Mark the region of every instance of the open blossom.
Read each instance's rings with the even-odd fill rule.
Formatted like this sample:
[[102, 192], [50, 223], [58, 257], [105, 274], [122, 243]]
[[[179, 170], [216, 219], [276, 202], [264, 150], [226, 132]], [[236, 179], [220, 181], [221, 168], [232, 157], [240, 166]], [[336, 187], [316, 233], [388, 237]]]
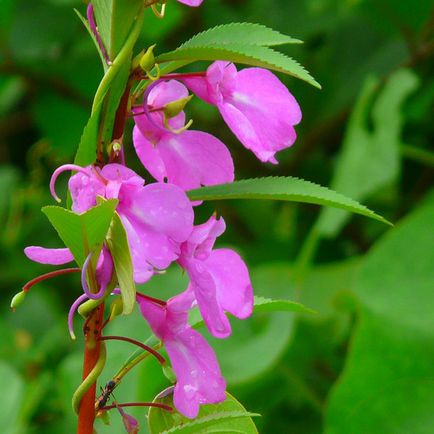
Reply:
[[231, 325], [224, 312], [228, 312], [238, 318], [244, 319], [251, 315], [253, 307], [253, 292], [248, 271], [244, 262], [236, 252], [230, 249], [213, 249], [216, 238], [225, 231], [225, 223], [223, 218], [217, 220], [213, 215], [207, 222], [194, 228], [189, 238], [181, 247], [181, 255], [178, 262], [187, 272], [190, 278], [190, 283], [187, 291], [193, 293], [196, 300], [202, 316], [210, 332], [217, 338], [225, 338], [231, 334]]
[[188, 324], [188, 312], [191, 308], [194, 301], [193, 293], [187, 291], [170, 299], [164, 307], [146, 298], [138, 296], [137, 300], [142, 314], [150, 325], [155, 335], [162, 340], [168, 354], [177, 379], [174, 391], [174, 404], [178, 411], [187, 417], [196, 418], [201, 404], [217, 403], [225, 400], [226, 383], [222, 375], [215, 355], [212, 349], [203, 337]]
[[275, 153], [292, 145], [296, 139], [296, 133], [293, 126], [298, 124], [301, 119], [301, 111], [297, 101], [277, 77], [267, 70], [260, 68], [246, 68], [238, 72], [234, 64], [222, 61], [216, 61], [208, 69], [205, 77], [188, 77], [181, 79], [194, 93], [207, 102], [216, 106], [227, 124], [243, 145], [252, 151], [263, 162], [277, 163]]
[[[119, 164], [110, 164], [101, 169], [91, 166], [84, 168], [69, 165], [59, 168], [53, 176], [51, 185], [54, 196], [54, 184], [57, 176], [64, 170], [77, 170], [78, 172], [69, 179], [69, 188], [73, 203], [72, 208], [76, 213], [81, 213], [96, 205], [96, 196], [101, 196], [107, 199], [117, 198], [119, 202], [116, 210], [120, 217], [126, 230], [134, 267], [134, 279], [140, 283], [147, 281], [152, 275], [155, 269], [165, 269], [180, 256], [180, 244], [186, 240], [192, 231], [194, 214], [191, 204], [183, 191], [174, 185], [159, 183], [144, 185], [144, 180], [133, 171]], [[26, 254], [30, 259], [45, 263], [58, 264], [68, 262], [73, 258], [68, 249], [46, 249], [39, 247], [34, 246], [26, 248]]]
[[145, 103], [150, 113], [144, 114], [142, 108], [135, 109], [135, 118], [136, 125], [133, 131], [133, 142], [138, 156], [142, 163], [155, 179], [161, 182], [165, 180], [186, 190], [200, 187], [202, 185], [211, 185], [232, 182], [234, 178], [234, 166], [230, 153], [226, 147], [219, 139], [205, 132], [189, 130], [179, 132], [185, 125], [185, 115], [183, 111], [168, 121], [169, 126], [173, 131], [168, 130], [164, 125], [164, 120], [162, 111], [167, 104], [186, 98], [188, 94], [187, 88], [181, 83], [174, 80], [164, 82], [159, 82], [150, 92]]

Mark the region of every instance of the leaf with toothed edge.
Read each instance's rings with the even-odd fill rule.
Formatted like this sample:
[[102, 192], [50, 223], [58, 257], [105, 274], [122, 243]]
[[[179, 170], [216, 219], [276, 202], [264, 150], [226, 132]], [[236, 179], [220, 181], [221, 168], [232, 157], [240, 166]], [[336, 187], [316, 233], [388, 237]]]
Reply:
[[371, 210], [355, 201], [327, 188], [302, 179], [291, 177], [267, 177], [261, 178], [248, 179], [226, 184], [211, 186], [188, 191], [187, 194], [192, 201], [198, 201], [236, 199], [262, 199], [301, 202], [306, 203], [329, 206], [345, 210], [371, 218], [390, 225], [392, 224]]
[[78, 265], [81, 267], [88, 253], [99, 248], [103, 242], [106, 236], [118, 202], [115, 198], [109, 200], [105, 200], [100, 204], [81, 214], [77, 214], [62, 207], [56, 206], [47, 206], [42, 208], [42, 212], [47, 216], [50, 222], [56, 230], [66, 247], [70, 249]]
[[240, 44], [266, 46], [274, 46], [288, 44], [300, 44], [304, 41], [290, 37], [263, 25], [252, 23], [231, 23], [217, 26], [197, 34], [181, 45], [179, 48], [183, 48], [197, 46], [211, 45], [234, 44], [232, 43]]
[[[149, 429], [151, 434], [201, 434], [205, 433], [258, 434], [257, 428], [253, 422], [252, 417], [261, 416], [258, 414], [247, 412], [243, 406], [230, 394], [226, 392], [226, 401], [216, 404], [201, 405], [198, 416], [193, 420], [187, 418], [175, 411], [170, 413], [157, 407], [151, 407], [149, 411], [148, 420]], [[168, 395], [153, 401], [155, 402], [167, 405], [173, 407], [173, 394]]]
[[201, 46], [183, 47], [182, 46], [175, 50], [161, 55], [156, 58], [157, 63], [177, 61], [186, 61], [193, 62], [199, 60], [211, 61], [222, 60], [254, 66], [268, 69], [290, 75], [300, 79], [318, 88], [321, 88], [320, 84], [295, 60], [283, 54], [268, 47], [236, 43], [229, 44], [210, 44]]

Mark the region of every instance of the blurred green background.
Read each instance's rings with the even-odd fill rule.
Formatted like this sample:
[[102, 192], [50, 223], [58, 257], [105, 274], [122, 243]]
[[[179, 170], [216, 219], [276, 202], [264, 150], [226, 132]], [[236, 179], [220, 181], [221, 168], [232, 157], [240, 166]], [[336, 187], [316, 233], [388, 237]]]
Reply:
[[[254, 201], [207, 203], [198, 213], [197, 222], [204, 221], [215, 208], [226, 220], [229, 228], [217, 244], [234, 246], [248, 262], [257, 295], [295, 299], [316, 310], [317, 315], [257, 314], [245, 322], [233, 321], [234, 335], [227, 341], [212, 340], [231, 391], [250, 411], [263, 414], [255, 420], [261, 433], [304, 434], [425, 434], [434, 432], [434, 195], [432, 191], [434, 176], [434, 74], [434, 3], [430, 0], [206, 0], [200, 9], [190, 9], [170, 0], [164, 21], [148, 15], [141, 40], [143, 48], [158, 41], [157, 50], [172, 49], [193, 34], [211, 26], [236, 21], [258, 22], [305, 41], [304, 45], [281, 48], [304, 64], [323, 86], [322, 92], [292, 78], [281, 77], [301, 104], [304, 116], [294, 147], [279, 154], [279, 166], [262, 165], [232, 137], [212, 107], [196, 101], [189, 111], [196, 128], [212, 132], [230, 146], [239, 178], [275, 175], [294, 175], [328, 186], [364, 203], [396, 224], [392, 229], [377, 222], [314, 206]], [[51, 280], [34, 288], [16, 314], [9, 311], [10, 298], [26, 281], [52, 268], [31, 263], [21, 253], [26, 245], [61, 246], [40, 207], [54, 202], [48, 194], [48, 177], [59, 164], [71, 162], [90, 109], [92, 97], [102, 73], [97, 52], [72, 7], [85, 11], [85, 4], [72, 0], [0, 0], [0, 282], [2, 294], [0, 301], [0, 426], [3, 434], [47, 434], [75, 432], [75, 420], [69, 400], [81, 378], [81, 341], [71, 342], [67, 331], [66, 312], [81, 290], [77, 275]], [[136, 368], [115, 391], [117, 401], [149, 400], [168, 383], [151, 360]], [[185, 279], [176, 268], [141, 288], [167, 297], [185, 288]], [[150, 334], [138, 313], [109, 326], [109, 334], [125, 334], [143, 340]], [[106, 382], [132, 350], [126, 343], [109, 343], [109, 362], [101, 378]], [[100, 433], [123, 432], [114, 413], [111, 427], [97, 426]], [[144, 176], [133, 152], [127, 152], [127, 162]], [[135, 411], [146, 433], [145, 411]]]

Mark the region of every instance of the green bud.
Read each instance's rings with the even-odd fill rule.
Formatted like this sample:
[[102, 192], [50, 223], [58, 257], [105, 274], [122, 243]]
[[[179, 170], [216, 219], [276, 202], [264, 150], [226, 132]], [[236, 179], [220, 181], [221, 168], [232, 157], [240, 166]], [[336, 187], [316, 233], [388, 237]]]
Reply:
[[188, 102], [192, 99], [193, 95], [190, 95], [186, 97], [169, 103], [165, 105], [163, 110], [165, 115], [168, 119], [172, 118], [176, 116], [183, 111]]
[[123, 312], [123, 302], [121, 297], [116, 297], [112, 303], [111, 302], [110, 311], [110, 316], [109, 320], [111, 321], [116, 317], [122, 314]]
[[104, 424], [105, 425], [110, 425], [110, 416], [108, 411], [102, 411], [97, 414], [97, 416]]
[[166, 377], [172, 384], [176, 383], [176, 376], [171, 366], [166, 364], [162, 366], [163, 373]]
[[140, 59], [139, 64], [143, 71], [148, 72], [152, 70], [155, 65], [155, 57], [153, 51], [156, 45], [155, 43], [154, 45], [150, 46]]
[[20, 291], [22, 292], [18, 292], [12, 299], [11, 301], [10, 308], [14, 310], [22, 304], [25, 298], [26, 294], [26, 292], [24, 291]]

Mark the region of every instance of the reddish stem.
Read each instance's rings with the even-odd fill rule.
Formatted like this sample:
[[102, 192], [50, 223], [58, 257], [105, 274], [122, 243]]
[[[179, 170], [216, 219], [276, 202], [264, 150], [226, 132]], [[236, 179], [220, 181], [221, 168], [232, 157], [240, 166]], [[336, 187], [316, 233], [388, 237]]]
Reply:
[[153, 348], [138, 341], [127, 337], [117, 336], [103, 336], [99, 339], [102, 341], [109, 340], [116, 340], [128, 342], [138, 346], [147, 351], [151, 354], [158, 360], [161, 365], [165, 365], [166, 361], [163, 356], [162, 356], [154, 349]]
[[23, 286], [23, 290], [24, 292], [28, 292], [29, 291], [31, 287], [40, 282], [60, 275], [71, 273], [81, 272], [81, 268], [70, 268], [66, 269], [56, 270], [39, 276], [33, 279], [28, 282]]
[[164, 300], [156, 299], [158, 298], [151, 297], [139, 292], [136, 292], [136, 296], [143, 298], [147, 300], [155, 303], [161, 306], [165, 307], [167, 304]]
[[132, 403], [128, 403], [118, 404], [118, 403], [104, 407], [101, 408], [101, 411], [105, 411], [113, 409], [119, 407], [156, 407], [171, 412], [173, 412], [173, 408], [168, 405], [158, 403], [150, 402], [130, 402]]
[[[100, 344], [101, 325], [103, 321], [104, 309], [104, 304], [101, 304], [91, 313], [85, 324], [84, 329], [85, 343], [83, 369], [83, 380], [87, 377], [94, 367], [99, 359], [101, 342]], [[93, 434], [94, 432], [95, 409], [96, 387], [96, 381], [84, 395], [81, 401], [79, 410], [77, 434]]]

